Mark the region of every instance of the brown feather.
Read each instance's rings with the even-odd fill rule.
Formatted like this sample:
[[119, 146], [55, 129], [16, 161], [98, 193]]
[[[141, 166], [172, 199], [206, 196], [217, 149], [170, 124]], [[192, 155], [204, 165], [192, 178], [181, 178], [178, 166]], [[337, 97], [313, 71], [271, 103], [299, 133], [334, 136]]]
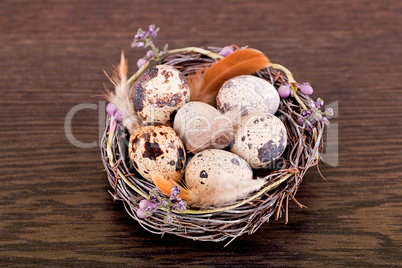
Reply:
[[216, 102], [215, 99], [218, 92], [223, 83], [231, 78], [241, 75], [251, 75], [271, 64], [268, 58], [261, 52], [255, 49], [248, 48], [238, 50], [232, 53], [223, 59], [213, 64], [209, 67], [207, 67], [198, 71], [193, 78], [190, 78], [190, 86], [192, 87], [191, 96], [191, 101], [202, 101], [215, 106]]

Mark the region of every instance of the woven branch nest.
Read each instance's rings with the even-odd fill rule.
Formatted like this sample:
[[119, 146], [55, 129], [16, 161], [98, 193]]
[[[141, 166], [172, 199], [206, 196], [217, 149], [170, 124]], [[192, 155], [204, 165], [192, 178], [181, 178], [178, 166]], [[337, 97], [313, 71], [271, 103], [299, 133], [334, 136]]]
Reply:
[[[173, 222], [169, 224], [165, 223], [166, 210], [159, 209], [146, 219], [137, 217], [136, 212], [142, 199], [146, 198], [155, 185], [142, 178], [134, 169], [128, 156], [128, 145], [129, 135], [119, 122], [115, 135], [109, 137], [108, 131], [111, 117], [108, 117], [106, 129], [101, 142], [101, 152], [103, 161], [112, 190], [110, 192], [114, 199], [123, 201], [125, 208], [130, 216], [136, 220], [144, 228], [153, 233], [162, 235], [167, 233], [194, 240], [219, 242], [230, 238], [229, 243], [245, 233], [252, 234], [264, 223], [272, 217], [277, 219], [285, 215], [285, 222], [288, 222], [288, 206], [289, 200], [293, 200], [301, 207], [303, 206], [294, 198], [305, 174], [309, 168], [318, 164], [323, 141], [324, 123], [319, 121], [312, 130], [307, 131], [304, 126], [299, 125], [300, 113], [302, 109], [301, 102], [310, 109], [311, 98], [298, 91], [298, 101], [293, 97], [281, 98], [280, 106], [276, 114], [282, 121], [287, 129], [288, 141], [285, 151], [282, 156], [284, 160], [280, 170], [269, 170], [254, 172], [254, 176], [266, 178], [266, 183], [260, 191], [253, 193], [247, 198], [221, 208], [210, 208], [202, 210], [191, 209], [181, 213], [173, 212]], [[168, 54], [163, 59], [163, 64], [174, 66], [186, 76], [193, 73], [200, 67], [211, 64], [214, 60], [204, 55], [194, 52], [181, 52], [173, 54]], [[276, 88], [288, 83], [288, 79], [284, 73], [272, 68], [267, 68], [259, 71], [256, 75], [268, 81]], [[208, 50], [217, 53], [221, 48], [209, 47]]]

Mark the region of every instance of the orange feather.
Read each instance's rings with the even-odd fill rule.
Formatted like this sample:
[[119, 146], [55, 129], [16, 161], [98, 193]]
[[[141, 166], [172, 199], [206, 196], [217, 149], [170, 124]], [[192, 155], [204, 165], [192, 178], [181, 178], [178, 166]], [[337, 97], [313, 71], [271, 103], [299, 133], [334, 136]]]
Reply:
[[255, 49], [248, 48], [238, 50], [230, 54], [223, 59], [207, 67], [203, 70], [199, 71], [191, 78], [189, 83], [192, 91], [190, 96], [192, 101], [202, 101], [215, 106], [216, 102], [215, 98], [222, 84], [231, 78], [241, 75], [251, 75], [271, 64], [268, 58], [260, 51]]
[[172, 187], [175, 185], [179, 187], [181, 190], [179, 197], [183, 199], [184, 200], [189, 199], [189, 195], [188, 190], [178, 185], [178, 184], [171, 180], [165, 178], [158, 173], [154, 172], [151, 176], [154, 183], [157, 188], [164, 194], [168, 196], [170, 196]]

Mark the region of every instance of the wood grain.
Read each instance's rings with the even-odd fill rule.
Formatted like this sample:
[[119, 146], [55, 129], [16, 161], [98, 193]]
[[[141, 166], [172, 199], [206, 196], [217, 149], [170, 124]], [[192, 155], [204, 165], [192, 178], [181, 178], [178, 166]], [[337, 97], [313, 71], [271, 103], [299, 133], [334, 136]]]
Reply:
[[[402, 97], [401, 93], [402, 53], [402, 2], [389, 0], [283, 1], [144, 1], [68, 0], [48, 1], [2, 0], [0, 4], [0, 130], [0, 263], [6, 267], [108, 267], [143, 266], [252, 267], [261, 266], [284, 267], [402, 267], [402, 197], [401, 174], [402, 166]], [[133, 73], [136, 61], [146, 51], [129, 48], [137, 27], [145, 28], [152, 22], [161, 28], [156, 44], [170, 43], [168, 47], [246, 45], [262, 50], [274, 62], [281, 63], [292, 70], [297, 81], [309, 81], [315, 88], [314, 96], [323, 98], [327, 104], [337, 102], [339, 115], [331, 121], [338, 126], [338, 165], [320, 167], [328, 181], [323, 181], [317, 171], [310, 170], [298, 192], [298, 200], [309, 208], [303, 210], [291, 202], [289, 223], [285, 225], [283, 219], [267, 223], [254, 235], [241, 237], [224, 249], [221, 243], [195, 242], [168, 235], [161, 237], [148, 233], [126, 214], [121, 203], [114, 201], [108, 193], [109, 187], [102, 165], [98, 148], [77, 148], [67, 139], [64, 127], [65, 116], [76, 105], [86, 103], [96, 105], [97, 109], [85, 109], [74, 115], [71, 131], [80, 142], [97, 142], [99, 135], [99, 115], [103, 115], [101, 94], [104, 83], [111, 87], [101, 69], [112, 72], [112, 64], [117, 64], [121, 50], [125, 50]]]

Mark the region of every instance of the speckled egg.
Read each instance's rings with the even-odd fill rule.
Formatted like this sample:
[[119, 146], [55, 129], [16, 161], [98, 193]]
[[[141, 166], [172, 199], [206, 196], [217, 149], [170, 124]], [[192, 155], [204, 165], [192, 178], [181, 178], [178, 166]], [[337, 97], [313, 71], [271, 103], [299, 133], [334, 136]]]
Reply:
[[187, 187], [193, 190], [200, 188], [212, 187], [215, 185], [230, 184], [235, 182], [236, 178], [240, 178], [242, 180], [252, 180], [253, 175], [252, 170], [247, 162], [237, 155], [230, 152], [218, 149], [208, 149], [194, 155], [188, 163], [185, 174], [185, 179]]
[[267, 112], [273, 114], [277, 111], [280, 101], [279, 95], [277, 91], [270, 83], [263, 79], [255, 76], [247, 75], [242, 75], [230, 79], [223, 84], [219, 91], [216, 99], [217, 103], [217, 108], [220, 112], [225, 113], [234, 109], [238, 109], [242, 116], [254, 113], [262, 113]]
[[177, 182], [180, 181], [183, 175], [186, 158], [185, 150], [182, 142], [171, 127], [165, 125], [160, 123], [152, 123], [141, 127], [134, 133], [130, 136], [129, 149], [129, 155], [136, 170], [146, 179], [152, 183], [151, 172], [154, 171], [160, 172], [165, 178], [173, 180]]
[[177, 69], [167, 65], [158, 65], [149, 68], [142, 73], [135, 84], [131, 96], [135, 111], [144, 122], [160, 122], [171, 126], [173, 123], [173, 119], [175, 112], [186, 103], [189, 101], [190, 95], [190, 91], [185, 78]]
[[223, 148], [230, 144], [233, 134], [233, 124], [230, 118], [220, 113], [217, 109], [210, 105], [203, 102], [198, 102], [194, 101], [186, 104], [179, 109], [175, 117], [173, 127], [176, 132], [185, 145], [187, 149], [193, 152], [198, 152], [204, 149], [213, 148]]
[[266, 113], [254, 114], [243, 117], [235, 134], [233, 145], [231, 147], [230, 151], [238, 155], [247, 161], [253, 169], [267, 168], [272, 161], [280, 157], [286, 148], [287, 140], [287, 132], [285, 127], [281, 120], [272, 114]]
[[265, 184], [265, 178], [253, 178], [253, 172], [248, 163], [238, 156], [227, 151], [216, 149], [208, 149], [194, 155], [187, 165], [185, 176], [185, 180], [189, 195], [189, 204], [199, 207], [207, 207], [211, 206], [220, 207], [234, 202], [239, 199], [247, 197], [251, 193], [258, 190]]

